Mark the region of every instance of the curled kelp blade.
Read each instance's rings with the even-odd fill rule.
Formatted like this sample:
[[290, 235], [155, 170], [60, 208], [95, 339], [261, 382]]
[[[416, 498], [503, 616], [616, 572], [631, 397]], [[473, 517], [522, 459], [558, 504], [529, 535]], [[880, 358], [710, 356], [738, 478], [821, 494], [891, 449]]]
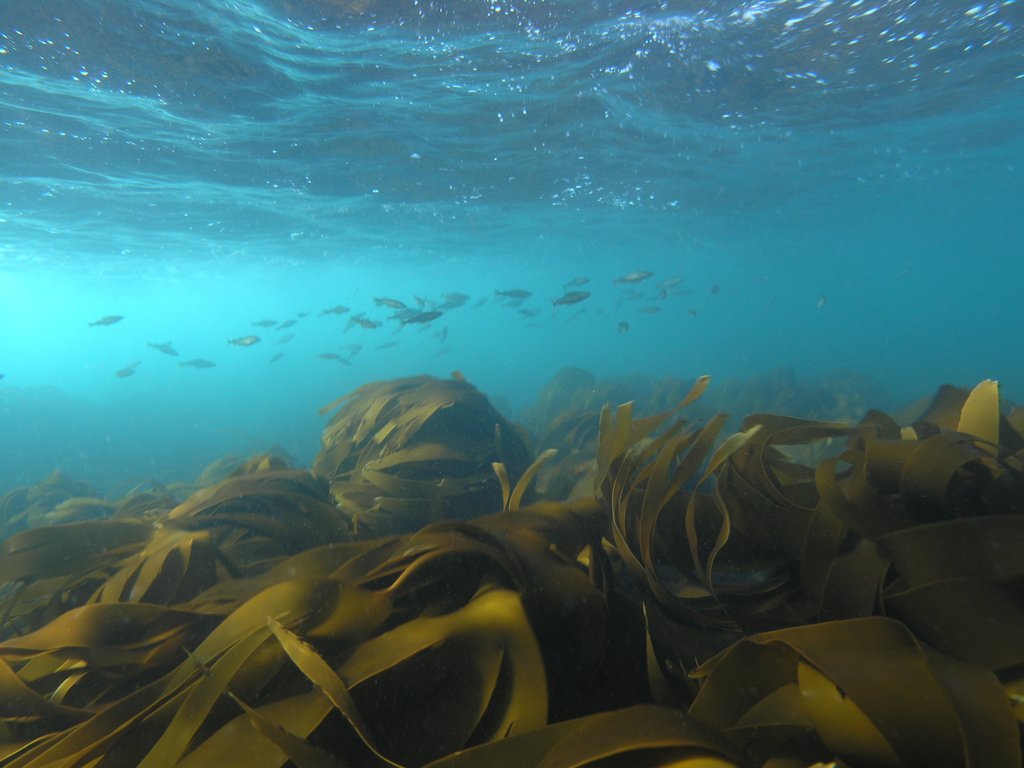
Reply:
[[61, 502], [34, 522], [38, 525], [50, 525], [108, 518], [112, 516], [118, 507], [117, 502], [105, 499], [84, 497], [75, 497]]
[[118, 569], [120, 559], [139, 553], [155, 530], [150, 524], [136, 521], [90, 521], [23, 530], [13, 535], [0, 545], [0, 584], [4, 587], [0, 601], [2, 607], [0, 637], [9, 637], [38, 629], [67, 609], [84, 603]]
[[42, 656], [54, 656], [67, 660], [80, 660], [94, 668], [116, 667], [127, 673], [132, 667], [143, 668], [153, 664], [165, 663], [176, 656], [174, 640], [205, 634], [216, 618], [156, 605], [100, 603], [69, 610], [40, 629], [20, 637], [9, 639], [0, 644], [0, 655], [12, 662]]
[[12, 490], [0, 498], [0, 519], [2, 526], [0, 533], [5, 538], [20, 530], [45, 524], [46, 515], [64, 501], [75, 498], [84, 498], [97, 499], [101, 495], [88, 484], [76, 481], [56, 469], [48, 477], [32, 486], [26, 486]]
[[930, 644], [959, 659], [1013, 675], [1012, 670], [1024, 665], [1024, 614], [1020, 600], [1020, 585], [1024, 579], [1024, 564], [1020, 555], [1024, 540], [1024, 515], [1000, 515], [963, 518], [901, 529], [881, 537], [878, 542], [880, 551], [890, 562], [889, 578], [882, 596], [887, 614], [902, 620]]
[[[547, 710], [547, 689], [542, 655], [518, 595], [510, 590], [485, 588], [457, 610], [439, 615], [424, 615], [371, 635], [353, 635], [354, 628], [368, 612], [363, 600], [386, 598], [341, 587], [336, 619], [310, 620], [291, 628], [272, 620], [268, 629], [290, 664], [275, 674], [278, 679], [289, 673], [306, 679], [312, 690], [276, 702], [239, 693], [235, 681], [227, 688], [246, 709], [246, 716], [227, 721], [181, 759], [181, 766], [224, 765], [282, 766], [286, 760], [315, 760], [331, 754], [364, 765], [415, 765], [474, 744], [497, 740], [544, 724]], [[214, 644], [210, 639], [196, 650], [195, 657], [218, 659], [217, 648], [244, 640], [239, 631], [255, 618], [256, 604], [246, 620]], [[270, 739], [262, 754], [238, 758], [248, 747], [232, 749], [232, 739], [244, 738]], [[176, 744], [195, 727], [190, 719], [188, 729], [173, 739]], [[215, 674], [218, 661], [208, 667]]]
[[140, 552], [124, 557], [119, 569], [104, 582], [91, 599], [97, 602], [137, 602], [175, 605], [189, 600], [218, 582], [218, 554], [209, 531], [181, 531], [169, 526], [154, 527], [150, 539]]
[[[626, 567], [649, 588], [654, 598], [682, 619], [707, 628], [736, 630], [735, 621], [723, 613], [710, 588], [709, 567], [729, 537], [730, 520], [728, 508], [703, 503], [704, 496], [691, 488], [707, 482], [731, 455], [745, 446], [759, 430], [758, 425], [727, 439], [712, 454], [712, 449], [727, 418], [723, 414], [712, 418], [702, 429], [687, 429], [681, 421], [667, 426], [654, 438], [648, 437], [651, 426], [664, 426], [665, 419], [652, 419], [639, 426], [632, 426], [630, 409], [618, 409], [614, 427], [606, 426], [604, 433], [609, 442], [621, 441], [620, 454], [612, 459], [600, 491], [611, 507], [611, 538]], [[636, 444], [628, 445], [624, 442], [631, 433], [640, 436]], [[714, 545], [702, 548], [709, 534]]]
[[346, 764], [276, 722], [257, 709], [249, 706], [240, 698], [229, 691], [229, 694], [246, 713], [256, 732], [263, 736], [276, 747], [298, 768], [345, 768]]
[[[521, 733], [547, 723], [547, 689], [542, 656], [518, 595], [511, 591], [493, 589], [482, 592], [459, 610], [442, 616], [417, 618], [363, 643], [350, 654], [338, 669], [381, 751], [400, 764], [420, 764], [465, 747]], [[387, 724], [402, 721], [405, 727], [396, 732]]]
[[537, 438], [538, 451], [554, 450], [558, 452], [540, 468], [535, 483], [536, 491], [541, 498], [554, 499], [570, 499], [592, 494], [597, 470], [596, 462], [600, 413], [596, 410], [584, 410], [559, 414], [551, 423], [544, 423], [544, 429]]
[[146, 523], [127, 521], [93, 521], [30, 529], [16, 534], [0, 544], [0, 583], [36, 580], [57, 577], [64, 577], [98, 568], [109, 563], [111, 555], [141, 547], [152, 534], [152, 526]]
[[487, 765], [491, 768], [583, 768], [587, 766], [626, 765], [647, 768], [737, 768], [750, 765], [727, 741], [700, 722], [675, 709], [642, 705], [558, 723], [494, 743], [481, 746], [429, 763], [425, 768], [468, 768]]
[[701, 688], [689, 714], [705, 723], [731, 733], [734, 740], [762, 759], [779, 752], [797, 754], [809, 761], [839, 758], [853, 765], [902, 766], [1019, 766], [1020, 744], [1016, 721], [1000, 682], [987, 670], [957, 661], [922, 644], [903, 624], [886, 618], [872, 617], [787, 629], [756, 635], [737, 643], [698, 670]]

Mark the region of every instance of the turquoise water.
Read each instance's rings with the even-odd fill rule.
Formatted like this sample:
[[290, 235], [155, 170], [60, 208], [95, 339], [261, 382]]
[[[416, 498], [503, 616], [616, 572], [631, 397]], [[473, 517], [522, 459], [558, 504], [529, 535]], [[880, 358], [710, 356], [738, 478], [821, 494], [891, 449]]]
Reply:
[[[58, 465], [85, 480], [180, 476], [227, 451], [252, 452], [277, 441], [302, 462], [312, 458], [323, 421], [316, 408], [368, 380], [458, 370], [513, 414], [564, 364], [599, 374], [741, 378], [788, 366], [809, 381], [842, 366], [878, 379], [894, 406], [948, 384], [998, 378], [1008, 399], [1024, 400], [1020, 299], [1024, 276], [1024, 10], [1018, 2], [755, 2], [743, 3], [507, 2], [22, 2], [0, 4], [0, 410], [0, 487], [37, 480]], [[430, 307], [456, 291], [470, 298], [428, 325], [400, 325], [374, 296]], [[589, 277], [590, 298], [573, 306], [551, 307], [575, 277]], [[614, 278], [637, 269], [654, 273], [632, 297]], [[519, 307], [494, 301], [494, 291], [515, 287], [534, 293]], [[384, 324], [377, 329], [348, 326], [358, 312]], [[262, 319], [298, 321], [288, 330], [254, 327]], [[351, 355], [351, 344], [363, 345], [346, 366], [318, 354]], [[178, 365], [196, 357], [217, 363], [207, 370]], [[251, 333], [262, 339], [248, 348], [226, 343]], [[125, 317], [115, 325], [87, 327], [107, 314]], [[177, 359], [146, 345], [172, 341]], [[338, 303], [352, 308], [347, 315], [320, 315]]]

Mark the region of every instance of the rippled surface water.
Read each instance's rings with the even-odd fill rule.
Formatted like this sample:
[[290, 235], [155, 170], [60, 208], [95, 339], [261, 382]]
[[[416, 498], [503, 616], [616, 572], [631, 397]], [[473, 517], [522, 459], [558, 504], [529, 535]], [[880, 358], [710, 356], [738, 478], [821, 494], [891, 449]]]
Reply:
[[[206, 440], [207, 430], [252, 430], [261, 441], [292, 429], [316, 442], [315, 406], [366, 380], [458, 368], [483, 389], [519, 407], [564, 363], [610, 374], [743, 376], [789, 365], [808, 377], [845, 365], [882, 380], [897, 401], [992, 375], [1019, 401], [1024, 374], [1019, 354], [1024, 130], [1024, 14], [1019, 2], [408, 2], [12, 1], [0, 5], [0, 367], [5, 389], [54, 387], [152, 420], [186, 407], [193, 440]], [[444, 319], [445, 342], [405, 329], [393, 337], [319, 319], [320, 310], [341, 302], [372, 315], [374, 295], [433, 300], [456, 290], [473, 300]], [[263, 317], [282, 319], [309, 311], [284, 359], [269, 368], [272, 339], [246, 351], [225, 345]], [[219, 364], [202, 380], [145, 347], [166, 340]], [[340, 374], [313, 357], [345, 342], [377, 350]], [[593, 295], [574, 312], [550, 304], [574, 276], [590, 276]], [[531, 289], [533, 317], [489, 301], [495, 289]], [[634, 300], [611, 280], [638, 268], [656, 273]], [[87, 329], [86, 323], [111, 313], [127, 317], [118, 327]], [[655, 283], [677, 276], [683, 289], [664, 300]], [[113, 374], [141, 358], [131, 378]]]

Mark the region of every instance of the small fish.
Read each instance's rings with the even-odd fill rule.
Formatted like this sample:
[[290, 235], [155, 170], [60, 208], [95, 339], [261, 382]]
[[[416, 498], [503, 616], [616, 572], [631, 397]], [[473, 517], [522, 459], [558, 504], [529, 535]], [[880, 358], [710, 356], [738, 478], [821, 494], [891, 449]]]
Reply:
[[335, 353], [331, 352], [327, 352], [316, 355], [317, 358], [335, 361], [344, 365], [351, 365], [351, 361]]
[[629, 323], [626, 321], [620, 321], [617, 326], [618, 333], [624, 333], [629, 331], [630, 327]]
[[816, 303], [816, 309], [820, 310], [826, 306], [827, 302], [827, 297], [823, 294], [819, 296], [819, 297]]
[[712, 283], [711, 290], [710, 288], [712, 294], [718, 294], [720, 290], [720, 286], [718, 283], [714, 283], [713, 285]]
[[665, 280], [659, 283], [658, 287], [662, 289], [669, 289], [675, 287], [683, 282], [683, 278], [679, 277], [673, 277]]
[[381, 344], [376, 347], [376, 349], [387, 349], [395, 347], [398, 345], [398, 341], [392, 340]]
[[202, 369], [215, 367], [215, 363], [205, 359], [194, 359], [178, 363], [180, 367], [193, 367], [198, 369]]
[[320, 316], [331, 315], [329, 314], [339, 315], [344, 314], [350, 311], [349, 307], [341, 305], [336, 305], [336, 306], [323, 310], [320, 314]]
[[507, 290], [495, 290], [496, 296], [505, 298], [522, 300], [531, 297], [533, 292], [523, 289], [511, 289]]
[[443, 312], [436, 310], [430, 310], [428, 311], [418, 312], [411, 316], [401, 320], [402, 325], [422, 323], [428, 323], [442, 316]]
[[4, 374], [0, 373], [0, 379], [3, 379], [4, 378]]
[[694, 317], [694, 318], [698, 316], [698, 313], [696, 309], [692, 307], [688, 308], [687, 312], [690, 317]]
[[398, 300], [387, 297], [375, 297], [373, 300], [376, 306], [385, 306], [394, 309], [406, 309], [408, 305]]
[[578, 303], [588, 299], [592, 294], [588, 291], [571, 291], [552, 301], [552, 305], [556, 307], [564, 305], [570, 305]]
[[301, 319], [309, 316], [309, 312], [298, 312], [296, 316]]
[[660, 312], [661, 308], [657, 306], [647, 306], [638, 310], [642, 313], [649, 314], [656, 314]]
[[261, 341], [260, 337], [252, 335], [245, 336], [234, 339], [228, 340], [228, 343], [236, 346], [249, 347]]
[[420, 313], [422, 310], [414, 308], [406, 308], [398, 310], [387, 319], [398, 320], [399, 322], [403, 322], [407, 319]]
[[274, 363], [278, 361], [283, 358], [284, 354], [283, 352], [280, 352], [276, 354], [271, 358], [270, 357], [269, 363]]
[[581, 277], [576, 277], [564, 284], [563, 288], [579, 287], [587, 284], [591, 281], [589, 277], [579, 276]]
[[525, 307], [517, 309], [517, 312], [525, 317], [532, 317], [536, 315], [540, 310], [536, 308], [526, 308]]
[[290, 319], [282, 322], [277, 326], [278, 330], [282, 330], [290, 328], [294, 326], [298, 322], [297, 319]]
[[355, 317], [351, 318], [347, 327], [352, 327], [353, 325], [357, 325], [365, 329], [374, 329], [380, 327], [381, 323], [378, 321], [374, 321], [364, 317]]
[[109, 326], [120, 322], [123, 318], [123, 316], [113, 315], [108, 315], [96, 321], [88, 323], [88, 327], [101, 326]]
[[253, 322], [250, 324], [256, 327], [270, 328], [278, 325], [278, 321], [270, 319], [264, 319], [262, 320]]
[[436, 307], [437, 309], [446, 310], [454, 309], [460, 307], [466, 303], [470, 297], [468, 295], [456, 292], [443, 294], [444, 302]]
[[448, 330], [447, 326], [444, 326], [441, 331], [434, 334], [437, 339], [443, 344], [446, 339], [448, 334]]
[[353, 344], [345, 345], [341, 348], [349, 351], [349, 359], [353, 358], [357, 354], [363, 349], [363, 345], [358, 343]]
[[613, 280], [613, 284], [625, 284], [641, 282], [651, 277], [654, 273], [647, 271], [634, 271], [621, 276]]
[[157, 350], [164, 354], [171, 356], [179, 356], [179, 352], [172, 347], [172, 342], [168, 341], [160, 344], [154, 343], [148, 343], [147, 346]]
[[141, 361], [134, 361], [124, 368], [116, 371], [115, 375], [120, 378], [125, 378], [130, 376], [134, 374], [135, 370], [141, 363]]
[[282, 336], [274, 342], [275, 345], [279, 345], [287, 343], [295, 338], [295, 333], [287, 333]]

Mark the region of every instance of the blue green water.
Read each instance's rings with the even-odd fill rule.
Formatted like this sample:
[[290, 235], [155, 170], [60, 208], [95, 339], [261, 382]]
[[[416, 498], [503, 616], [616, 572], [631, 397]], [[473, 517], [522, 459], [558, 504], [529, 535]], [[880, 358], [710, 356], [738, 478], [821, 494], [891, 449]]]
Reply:
[[[789, 366], [808, 381], [842, 366], [879, 379], [895, 404], [932, 392], [940, 384], [998, 378], [1008, 399], [1024, 400], [1020, 299], [1024, 276], [1024, 8], [1017, 2], [477, 2], [272, 2], [79, 0], [60, 2], [5, 0], [0, 6], [0, 412], [0, 486], [37, 479], [56, 466], [95, 482], [190, 472], [225, 451], [249, 452], [278, 441], [302, 462], [312, 458], [322, 424], [316, 408], [368, 380], [458, 370], [513, 414], [564, 364], [598, 373], [733, 379]], [[454, 291], [471, 297], [427, 326], [400, 326], [373, 297], [437, 303]], [[551, 309], [567, 281], [586, 276], [591, 297], [577, 305]], [[653, 272], [634, 298], [612, 279], [636, 269]], [[350, 344], [364, 345], [347, 366], [315, 357]], [[495, 289], [532, 290], [519, 308], [492, 301]], [[253, 327], [253, 321], [291, 319], [310, 313], [286, 331]], [[373, 330], [347, 325], [358, 312], [385, 324]], [[146, 345], [170, 340], [182, 356], [174, 359]], [[249, 348], [226, 342], [254, 332], [263, 340]], [[217, 363], [204, 371], [178, 365], [196, 357]], [[86, 326], [106, 314], [125, 317], [113, 326]], [[319, 315], [337, 303], [352, 307], [349, 315]], [[662, 298], [659, 283], [681, 278]], [[139, 361], [131, 377], [114, 375]]]

